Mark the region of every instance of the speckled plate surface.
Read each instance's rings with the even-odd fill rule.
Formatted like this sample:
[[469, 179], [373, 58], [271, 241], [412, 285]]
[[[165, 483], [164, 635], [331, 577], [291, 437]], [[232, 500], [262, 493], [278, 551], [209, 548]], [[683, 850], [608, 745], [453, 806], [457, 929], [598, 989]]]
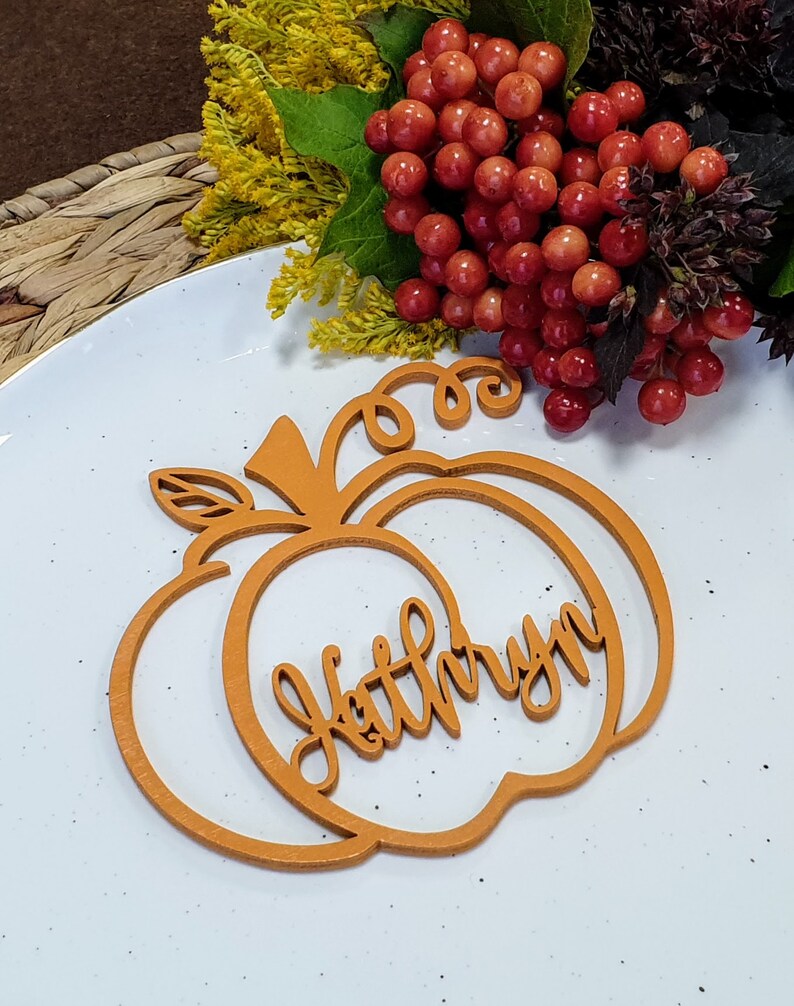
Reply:
[[[644, 425], [630, 403], [599, 409], [586, 431], [564, 440], [546, 431], [535, 392], [511, 419], [491, 420], [476, 411], [460, 431], [446, 432], [434, 422], [427, 389], [406, 390], [422, 445], [450, 457], [490, 449], [532, 454], [581, 475], [613, 498], [640, 526], [665, 572], [677, 626], [675, 673], [667, 702], [649, 734], [608, 758], [587, 782], [563, 796], [525, 801], [512, 809], [482, 845], [454, 857], [424, 860], [380, 852], [347, 871], [298, 875], [273, 872], [225, 858], [182, 835], [145, 800], [127, 772], [113, 737], [107, 699], [110, 663], [125, 627], [148, 596], [177, 573], [191, 534], [166, 518], [148, 493], [148, 472], [163, 467], [202, 467], [241, 477], [243, 467], [279, 415], [291, 415], [315, 453], [329, 419], [346, 400], [370, 388], [396, 362], [320, 358], [305, 347], [308, 310], [301, 305], [275, 324], [264, 313], [265, 292], [282, 253], [271, 251], [233, 261], [163, 287], [102, 320], [0, 388], [0, 852], [0, 977], [8, 1003], [239, 1004], [270, 1002], [496, 1003], [735, 1004], [788, 1001], [794, 906], [794, 742], [790, 725], [794, 706], [788, 619], [794, 583], [794, 407], [790, 375], [750, 342], [729, 347], [727, 384], [713, 400], [692, 401], [682, 422], [662, 430]], [[246, 541], [227, 557], [237, 577], [175, 607], [145, 645], [135, 695], [141, 733], [163, 777], [189, 802], [227, 827], [284, 842], [323, 842], [330, 838], [282, 799], [252, 765], [231, 724], [220, 679], [219, 658], [224, 621], [235, 586], [262, 547]], [[585, 697], [567, 680], [558, 717], [532, 724], [484, 682], [478, 701], [461, 709], [462, 735], [456, 742], [435, 726], [425, 740], [407, 738], [375, 764], [343, 752], [341, 797], [359, 814], [418, 831], [450, 827], [477, 812], [505, 771], [545, 772], [588, 743], [601, 690], [597, 663]], [[360, 549], [315, 555], [300, 575], [286, 572], [253, 623], [251, 651], [259, 696], [276, 661], [291, 660], [317, 682], [321, 647], [338, 642], [353, 680], [365, 673], [374, 635], [396, 639], [400, 602], [423, 588], [417, 571], [391, 556]], [[506, 518], [481, 506], [442, 500], [405, 517], [401, 530], [436, 558], [455, 587], [470, 634], [500, 651], [527, 612], [544, 625], [576, 591], [560, 564]], [[611, 542], [557, 500], [542, 494], [535, 501], [564, 525], [599, 570], [624, 628], [627, 657], [626, 716], [649, 689], [649, 617]], [[365, 438], [354, 436], [339, 462], [349, 476], [373, 458]], [[471, 341], [467, 352], [491, 352], [489, 343]]]

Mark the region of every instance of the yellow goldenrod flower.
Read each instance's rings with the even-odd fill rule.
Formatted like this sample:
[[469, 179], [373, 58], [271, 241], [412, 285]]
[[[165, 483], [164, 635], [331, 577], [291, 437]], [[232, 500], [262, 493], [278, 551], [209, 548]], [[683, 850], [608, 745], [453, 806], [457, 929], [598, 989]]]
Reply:
[[387, 85], [389, 74], [368, 34], [355, 25], [363, 14], [387, 10], [399, 2], [407, 6], [423, 6], [442, 14], [465, 17], [469, 9], [463, 0], [291, 0], [212, 0], [209, 10], [215, 24], [215, 37], [204, 39], [202, 49], [209, 71], [202, 155], [218, 169], [219, 180], [185, 219], [186, 230], [210, 249], [207, 262], [285, 241], [302, 241], [310, 250], [289, 249], [280, 273], [272, 285], [267, 305], [277, 318], [295, 297], [337, 305], [340, 316], [313, 324], [309, 342], [324, 350], [400, 354], [414, 358], [431, 356], [444, 345], [457, 345], [456, 333], [437, 320], [423, 325], [410, 325], [396, 316], [392, 296], [377, 283], [358, 276], [339, 256], [317, 257], [316, 251], [332, 218], [347, 197], [348, 187], [344, 174], [319, 159], [301, 156], [287, 144], [282, 124], [266, 91], [269, 86], [293, 87], [317, 94], [342, 83], [377, 92]]

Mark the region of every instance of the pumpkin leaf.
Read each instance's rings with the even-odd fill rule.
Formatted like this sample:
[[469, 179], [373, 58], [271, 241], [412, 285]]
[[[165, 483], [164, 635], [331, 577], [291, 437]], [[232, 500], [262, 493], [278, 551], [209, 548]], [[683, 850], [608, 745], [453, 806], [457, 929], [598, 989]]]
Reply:
[[287, 141], [300, 155], [316, 157], [342, 170], [348, 178], [350, 187], [347, 199], [335, 215], [325, 235], [318, 254], [322, 256], [339, 252], [343, 254], [347, 263], [363, 277], [376, 276], [388, 289], [394, 289], [402, 281], [418, 274], [419, 252], [411, 238], [395, 234], [386, 227], [383, 217], [387, 196], [380, 183], [380, 157], [368, 148], [364, 141], [364, 128], [369, 116], [383, 106], [385, 92], [371, 93], [349, 85], [341, 85], [317, 95], [298, 90], [272, 87], [268, 92], [283, 122]]
[[568, 71], [566, 83], [571, 80], [582, 65], [587, 55], [594, 21], [590, 0], [471, 0], [471, 13], [466, 25], [472, 30], [507, 37], [522, 46], [535, 41], [547, 41], [555, 43], [563, 49], [568, 60]]
[[[251, 492], [245, 485], [228, 475], [213, 470], [180, 468], [155, 470], [149, 477], [150, 487], [156, 502], [167, 515], [181, 525], [191, 530], [200, 531], [236, 511], [250, 511], [256, 506]], [[211, 490], [221, 490], [220, 494]]]

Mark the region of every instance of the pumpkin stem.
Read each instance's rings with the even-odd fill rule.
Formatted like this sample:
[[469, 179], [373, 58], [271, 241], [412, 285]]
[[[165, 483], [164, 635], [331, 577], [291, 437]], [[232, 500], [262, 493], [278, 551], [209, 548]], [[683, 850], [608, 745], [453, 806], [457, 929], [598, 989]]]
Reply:
[[327, 508], [329, 495], [335, 493], [335, 489], [321, 476], [302, 435], [295, 423], [288, 416], [282, 416], [276, 421], [259, 448], [249, 460], [244, 469], [247, 477], [264, 485], [273, 491], [297, 513], [301, 515], [316, 514]]

